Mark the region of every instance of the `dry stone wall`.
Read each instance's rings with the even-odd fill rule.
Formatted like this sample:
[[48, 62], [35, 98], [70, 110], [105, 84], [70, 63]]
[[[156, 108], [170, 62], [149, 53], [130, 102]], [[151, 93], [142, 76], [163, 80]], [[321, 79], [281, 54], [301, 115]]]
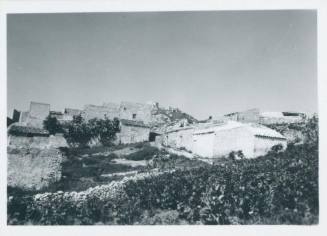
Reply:
[[63, 155], [59, 149], [59, 147], [63, 147], [67, 146], [66, 140], [61, 136], [39, 137], [29, 137], [15, 136], [9, 135], [8, 140], [7, 154], [8, 162], [8, 186], [21, 188], [27, 190], [39, 190], [48, 186], [52, 183], [59, 181], [61, 177], [61, 164], [63, 160]]

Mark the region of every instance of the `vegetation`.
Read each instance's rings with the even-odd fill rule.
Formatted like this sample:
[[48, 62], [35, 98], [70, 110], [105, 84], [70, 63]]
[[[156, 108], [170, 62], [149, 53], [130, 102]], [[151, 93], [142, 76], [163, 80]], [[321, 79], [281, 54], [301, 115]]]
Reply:
[[150, 146], [151, 145], [146, 145], [140, 150], [136, 152], [130, 154], [125, 157], [126, 158], [124, 159], [137, 161], [142, 160], [149, 160], [153, 158], [158, 152], [158, 148]]
[[[43, 200], [39, 199], [37, 203], [31, 196], [18, 193], [14, 194], [9, 193], [8, 206], [8, 224], [99, 224], [162, 224], [304, 224], [317, 224], [319, 212], [318, 167], [318, 132], [311, 130], [318, 127], [318, 120], [314, 118], [305, 125], [306, 143], [299, 145], [289, 145], [283, 153], [276, 147], [266, 155], [255, 159], [228, 159], [223, 163], [216, 165], [204, 165], [200, 167], [186, 168], [178, 168], [170, 166], [167, 171], [144, 178], [115, 183], [111, 186], [118, 186], [117, 190], [110, 188], [96, 194], [83, 195], [83, 198], [66, 198], [64, 193], [48, 194]], [[165, 153], [158, 154], [154, 159], [171, 159]], [[88, 160], [88, 165], [92, 164], [92, 160]], [[116, 190], [120, 194], [114, 194]]]
[[70, 146], [75, 147], [83, 147], [87, 146], [91, 139], [97, 139], [105, 146], [110, 146], [116, 137], [116, 133], [119, 132], [119, 120], [117, 119], [111, 120], [107, 118], [103, 119], [98, 119], [94, 118], [86, 122], [81, 115], [74, 117], [72, 122], [68, 124], [66, 128], [65, 137]]
[[45, 129], [50, 133], [48, 134], [53, 135], [57, 133], [62, 133], [63, 131], [63, 129], [61, 125], [57, 119], [56, 117], [51, 117], [50, 115], [44, 120], [43, 124], [44, 128]]

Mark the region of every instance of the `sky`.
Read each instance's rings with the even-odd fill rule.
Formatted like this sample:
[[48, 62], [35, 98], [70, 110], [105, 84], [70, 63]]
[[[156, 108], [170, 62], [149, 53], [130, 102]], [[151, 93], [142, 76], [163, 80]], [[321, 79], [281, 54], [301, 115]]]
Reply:
[[7, 20], [7, 110], [9, 117], [13, 109], [28, 110], [30, 101], [37, 101], [51, 104], [51, 110], [62, 110], [66, 107], [73, 108], [82, 108], [86, 104], [100, 105], [105, 102], [133, 101], [138, 102], [156, 101], [163, 106], [177, 107], [199, 119], [254, 108], [259, 108], [265, 111], [288, 111], [317, 112], [317, 43], [316, 10], [284, 10], [282, 11], [222, 11], [176, 12], [99, 13], [9, 14]]

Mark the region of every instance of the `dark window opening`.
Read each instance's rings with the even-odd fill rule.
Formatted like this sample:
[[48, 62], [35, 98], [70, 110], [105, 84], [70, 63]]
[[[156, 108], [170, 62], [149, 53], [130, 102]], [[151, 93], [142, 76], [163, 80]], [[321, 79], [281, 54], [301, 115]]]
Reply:
[[149, 137], [149, 141], [151, 142], [155, 141], [155, 139], [158, 135], [159, 137], [159, 134], [154, 132], [150, 132]]
[[133, 114], [132, 117], [134, 120], [136, 118], [136, 114]]

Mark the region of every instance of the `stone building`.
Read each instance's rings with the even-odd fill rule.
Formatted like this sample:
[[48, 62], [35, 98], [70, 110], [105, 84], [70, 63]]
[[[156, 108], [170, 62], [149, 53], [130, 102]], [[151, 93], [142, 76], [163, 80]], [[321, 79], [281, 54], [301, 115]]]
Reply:
[[150, 127], [146, 125], [141, 121], [140, 121], [121, 119], [120, 122], [120, 131], [117, 135], [117, 139], [118, 143], [125, 144], [142, 142], [147, 141], [149, 140], [150, 128]]
[[300, 123], [305, 121], [306, 116], [304, 113], [290, 112], [262, 112], [260, 115], [259, 119], [259, 123], [264, 124], [274, 124], [293, 123]]
[[150, 124], [152, 120], [152, 116], [153, 112], [158, 104], [156, 103], [146, 103], [124, 102], [119, 103], [121, 104], [113, 103], [105, 103], [101, 106], [95, 105], [85, 105], [83, 110], [82, 115], [84, 119], [89, 120], [94, 118], [103, 119], [106, 117], [109, 119], [113, 119], [116, 118], [130, 120], [141, 121], [146, 124]]
[[21, 123], [26, 123], [27, 119], [28, 119], [29, 111], [22, 111], [20, 116], [19, 121]]
[[250, 109], [245, 111], [226, 114], [224, 117], [230, 120], [248, 123], [248, 122], [252, 123], [269, 124], [273, 124], [294, 123], [300, 123], [304, 121], [306, 116], [304, 113], [294, 112], [267, 112], [259, 111], [261, 110], [254, 108], [256, 109]]
[[84, 119], [87, 120], [93, 119], [95, 118], [100, 119], [104, 119], [107, 117], [108, 119], [112, 119], [116, 117], [118, 118], [119, 116], [119, 110], [111, 106], [105, 105], [100, 106], [96, 105], [85, 105], [83, 110], [81, 114]]
[[234, 121], [245, 122], [258, 122], [259, 120], [260, 114], [260, 110], [255, 108], [256, 109], [251, 109], [244, 111], [240, 112], [236, 112], [224, 115], [229, 119]]
[[72, 121], [74, 116], [77, 116], [81, 114], [82, 112], [82, 110], [69, 108], [65, 108], [64, 111], [61, 121], [63, 122], [66, 121]]
[[286, 138], [278, 132], [261, 125], [255, 124], [235, 122], [236, 121], [226, 121], [228, 122], [223, 122], [200, 124], [169, 131], [162, 135], [161, 142], [165, 146], [169, 146], [175, 148], [182, 148], [192, 152], [194, 154], [204, 158], [210, 158], [212, 159], [226, 156], [233, 151], [242, 151], [246, 158], [253, 158], [262, 155], [264, 155], [275, 145], [281, 144], [283, 148], [286, 148], [287, 144]]
[[19, 122], [27, 126], [42, 128], [43, 126], [43, 122], [50, 113], [50, 104], [41, 103], [35, 102], [31, 102], [29, 111], [21, 112]]
[[154, 106], [150, 104], [141, 103], [127, 102], [121, 102], [120, 107], [119, 117], [122, 119], [127, 119], [132, 120], [141, 121], [147, 124], [151, 123], [152, 119], [152, 112], [154, 108]]
[[21, 112], [15, 109], [14, 108], [12, 118], [8, 117], [7, 118], [7, 127], [12, 124], [15, 123], [19, 122], [21, 114]]

